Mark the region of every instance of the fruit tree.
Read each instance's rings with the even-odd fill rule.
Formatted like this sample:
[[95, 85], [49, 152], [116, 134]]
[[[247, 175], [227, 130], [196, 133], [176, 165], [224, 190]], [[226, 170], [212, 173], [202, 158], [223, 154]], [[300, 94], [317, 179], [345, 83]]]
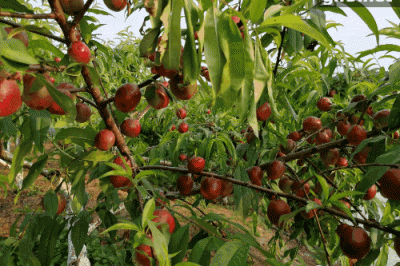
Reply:
[[[400, 224], [397, 218], [400, 208], [400, 129], [399, 62], [395, 61], [387, 72], [383, 67], [375, 68], [364, 57], [379, 51], [400, 51], [397, 45], [388, 45], [361, 52], [356, 59], [345, 52], [340, 42], [331, 38], [328, 29], [338, 24], [326, 20], [325, 12], [345, 13], [340, 7], [311, 0], [300, 1], [258, 0], [244, 1], [194, 0], [103, 0], [108, 10], [102, 10], [90, 0], [51, 0], [35, 9], [27, 0], [0, 1], [0, 160], [10, 167], [7, 174], [0, 175], [1, 201], [16, 192], [15, 202], [22, 192], [31, 189], [40, 175], [52, 181], [54, 185], [34, 209], [20, 211], [21, 220], [12, 221], [8, 236], [0, 238], [0, 265], [300, 265], [301, 261], [300, 245], [313, 253], [313, 263], [321, 265], [385, 265], [391, 248], [400, 255]], [[93, 32], [102, 26], [96, 14], [132, 16], [141, 10], [148, 12], [141, 28], [141, 38], [136, 38], [127, 30], [120, 34], [120, 42], [113, 46], [97, 38]], [[346, 4], [369, 26], [378, 43], [381, 35], [399, 39], [399, 27], [378, 30], [374, 18], [362, 4], [353, 1]], [[207, 211], [214, 204], [221, 204], [223, 199], [243, 219], [242, 223], [233, 222], [223, 215]], [[94, 207], [88, 207], [89, 196], [87, 185], [98, 181], [99, 194]], [[107, 256], [100, 260], [93, 245], [96, 239], [108, 244]], [[259, 224], [275, 233], [269, 240], [259, 238]], [[115, 250], [116, 233], [125, 230], [123, 248]], [[13, 155], [5, 149], [16, 138], [20, 139]], [[57, 161], [57, 170], [46, 169], [50, 161]], [[49, 142], [56, 147], [49, 152], [44, 148]], [[289, 248], [289, 240], [296, 240], [299, 245]], [[22, 168], [30, 171], [20, 180]], [[122, 219], [119, 213], [125, 209], [128, 215]], [[400, 17], [399, 7], [392, 8]]]

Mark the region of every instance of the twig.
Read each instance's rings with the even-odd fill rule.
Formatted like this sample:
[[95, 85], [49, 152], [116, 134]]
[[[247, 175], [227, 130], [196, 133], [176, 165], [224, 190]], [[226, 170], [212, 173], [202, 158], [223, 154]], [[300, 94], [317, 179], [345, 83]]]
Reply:
[[56, 16], [55, 13], [41, 14], [25, 14], [15, 13], [4, 11], [0, 11], [0, 17], [10, 17], [28, 19], [55, 19]]
[[[54, 35], [41, 32], [34, 30], [27, 30], [27, 31], [38, 34], [39, 35], [50, 38], [51, 39], [58, 41], [62, 43], [67, 43], [67, 40], [59, 37], [55, 36]], [[5, 19], [0, 19], [0, 22], [14, 27], [15, 28], [22, 27], [23, 25], [10, 21], [4, 20]]]
[[272, 73], [274, 73], [274, 77], [276, 77], [279, 63], [280, 61], [280, 56], [282, 51], [283, 43], [285, 35], [286, 29], [288, 28], [284, 27], [281, 35], [282, 37], [281, 36], [281, 41], [280, 46], [278, 51], [277, 60], [275, 66], [274, 72]]

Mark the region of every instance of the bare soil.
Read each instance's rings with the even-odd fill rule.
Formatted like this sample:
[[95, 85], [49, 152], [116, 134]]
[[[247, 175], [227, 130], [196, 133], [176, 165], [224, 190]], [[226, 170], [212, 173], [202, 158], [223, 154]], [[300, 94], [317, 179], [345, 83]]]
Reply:
[[[9, 231], [12, 224], [18, 219], [17, 228], [22, 222], [26, 214], [34, 211], [39, 212], [43, 211], [40, 205], [42, 198], [49, 189], [55, 189], [55, 185], [44, 177], [40, 175], [31, 187], [21, 192], [17, 199], [17, 194], [11, 190], [7, 184], [7, 196], [6, 198], [4, 189], [0, 186], [0, 237], [9, 237]], [[230, 207], [226, 207], [219, 204], [209, 204], [206, 208], [202, 208], [203, 213], [214, 213], [222, 215], [233, 222], [238, 223], [245, 227], [251, 231], [251, 217], [244, 220]], [[269, 250], [268, 241], [275, 235], [276, 231], [266, 228], [263, 224], [259, 223], [257, 230], [259, 234], [257, 240], [265, 250]], [[90, 196], [87, 208], [92, 208], [96, 206], [96, 200], [101, 190], [98, 179], [87, 184], [86, 189]], [[257, 266], [268, 265], [262, 260], [266, 258], [256, 248], [251, 248], [251, 259], [248, 264]], [[306, 264], [312, 266], [317, 264], [306, 247], [302, 246], [300, 249], [299, 254]], [[190, 211], [174, 204], [182, 204], [182, 201], [176, 200], [172, 200], [169, 205], [176, 211], [185, 216], [190, 217]], [[283, 238], [286, 243], [285, 249], [290, 249], [300, 244], [297, 240], [288, 241], [288, 237], [283, 234]], [[47, 162], [45, 169], [58, 169], [57, 162], [54, 157]], [[200, 230], [194, 224], [190, 228], [190, 237], [193, 237]], [[123, 210], [117, 216], [122, 219], [130, 219], [127, 211]], [[7, 175], [9, 171], [6, 167], [0, 166], [0, 174]], [[177, 218], [181, 225], [185, 225], [189, 222], [178, 215]], [[45, 146], [46, 151], [51, 151], [55, 147], [50, 143], [46, 143]], [[232, 233], [238, 233], [239, 230], [231, 226], [225, 229]], [[119, 191], [120, 198], [123, 199], [127, 196], [127, 192]], [[29, 170], [23, 169], [24, 176], [28, 175]], [[292, 265], [302, 265], [297, 259]], [[123, 230], [117, 233], [122, 236], [127, 231]], [[187, 201], [193, 202], [193, 198], [186, 198]], [[93, 214], [93, 219], [97, 219], [97, 215]], [[196, 210], [197, 214], [201, 216], [200, 212]], [[282, 255], [284, 250], [278, 251]], [[282, 262], [288, 262], [287, 258]], [[99, 232], [103, 231], [100, 228]], [[85, 178], [88, 180], [89, 176]]]

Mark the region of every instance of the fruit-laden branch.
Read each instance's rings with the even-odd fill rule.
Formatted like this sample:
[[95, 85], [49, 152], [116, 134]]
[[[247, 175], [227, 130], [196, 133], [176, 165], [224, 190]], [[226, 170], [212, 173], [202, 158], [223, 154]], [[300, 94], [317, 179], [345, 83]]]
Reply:
[[[257, 190], [268, 194], [282, 197], [292, 199], [303, 204], [307, 204], [307, 200], [291, 194], [275, 191], [261, 186], [253, 185], [252, 183], [248, 182], [241, 181], [233, 178], [221, 175], [216, 174], [211, 172], [203, 172], [198, 173], [199, 175], [212, 177], [230, 182], [234, 184]], [[357, 223], [361, 223], [367, 225], [367, 226], [376, 228], [380, 230], [400, 236], [400, 231], [395, 230], [389, 227], [380, 225], [370, 221], [357, 218], [354, 217], [354, 219]], [[139, 170], [150, 170], [155, 169], [171, 171], [173, 172], [190, 173], [187, 168], [173, 167], [164, 166], [158, 165], [152, 165], [150, 166], [145, 166], [139, 167]], [[325, 207], [321, 207], [320, 209], [330, 213], [348, 220], [352, 220], [350, 217], [343, 213], [332, 208]]]
[[[34, 30], [29, 29], [27, 31], [38, 34], [39, 35], [50, 38], [51, 39], [58, 41], [62, 43], [67, 43], [67, 40], [56, 36], [51, 34], [49, 34], [42, 32]], [[14, 27], [15, 28], [22, 27], [23, 25], [10, 21], [4, 20], [5, 19], [0, 19], [0, 22]]]
[[50, 66], [37, 64], [33, 64], [31, 65], [30, 65], [27, 71], [28, 72], [61, 72], [65, 70], [66, 68], [66, 66], [60, 66], [58, 67], [54, 66]]
[[[157, 74], [153, 76], [147, 80], [137, 85], [140, 88], [144, 87], [150, 84], [159, 78], [160, 76], [161, 75]], [[101, 103], [105, 105], [115, 101], [115, 96], [113, 96], [103, 101], [103, 102]]]
[[42, 14], [24, 14], [8, 12], [4, 11], [0, 11], [0, 17], [12, 17], [16, 18], [33, 19], [55, 19], [56, 15], [54, 13]]
[[[280, 160], [286, 162], [294, 160], [294, 159], [305, 158], [309, 155], [318, 153], [324, 150], [341, 147], [343, 147], [348, 144], [349, 144], [349, 142], [347, 138], [343, 138], [336, 141], [331, 142], [319, 145], [309, 148], [293, 153], [288, 154], [282, 157], [276, 159], [276, 160]], [[389, 127], [384, 127], [384, 128], [372, 130], [372, 131], [367, 132], [367, 138], [380, 135], [382, 130], [385, 131]], [[266, 170], [268, 166], [268, 163], [266, 163], [259, 166], [264, 170]]]

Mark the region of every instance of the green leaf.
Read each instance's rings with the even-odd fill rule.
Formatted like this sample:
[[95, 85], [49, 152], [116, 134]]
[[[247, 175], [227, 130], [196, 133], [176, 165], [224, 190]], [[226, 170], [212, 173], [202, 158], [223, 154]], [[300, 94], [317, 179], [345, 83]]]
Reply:
[[139, 227], [134, 223], [128, 221], [124, 221], [126, 222], [116, 224], [108, 228], [99, 234], [104, 234], [110, 232], [108, 231], [117, 230], [122, 230], [124, 229], [137, 231], [141, 231]]
[[80, 20], [79, 25], [79, 26], [82, 38], [83, 38], [86, 43], [89, 43], [90, 39], [91, 41], [92, 30], [88, 22], [88, 18], [89, 17], [85, 16]]
[[17, 12], [24, 13], [33, 14], [34, 12], [26, 6], [20, 3], [16, 0], [0, 0], [0, 5], [2, 9], [9, 9], [13, 10]]
[[0, 55], [12, 61], [13, 61], [24, 64], [38, 64], [39, 62], [32, 56], [28, 52], [26, 48], [23, 43], [19, 40], [12, 38], [11, 39], [5, 40], [0, 40]]
[[211, 265], [212, 266], [216, 265], [221, 266], [227, 266], [246, 265], [246, 263], [250, 248], [250, 245], [239, 240], [234, 240], [225, 243], [216, 253], [212, 260]]
[[219, 18], [222, 14], [217, 9], [209, 8], [206, 14], [204, 28], [204, 54], [206, 62], [209, 72], [212, 87], [216, 95], [220, 91], [221, 85], [222, 74], [223, 68], [226, 63], [226, 60], [220, 48], [221, 47], [219, 38], [218, 37], [219, 34], [217, 29], [217, 25]]
[[31, 151], [32, 147], [32, 140], [30, 139], [26, 139], [28, 140], [23, 141], [16, 149], [14, 152], [11, 166], [10, 171], [7, 176], [8, 182], [10, 185], [13, 180], [15, 180], [17, 174], [21, 171], [24, 161], [24, 157]]
[[383, 44], [381, 45], [380, 45], [375, 48], [367, 50], [361, 52], [357, 52], [359, 53], [359, 56], [356, 58], [358, 59], [372, 54], [377, 52], [384, 51], [393, 52], [391, 51], [400, 52], [400, 46], [392, 44]]
[[335, 13], [340, 14], [344, 16], [348, 16], [347, 15], [341, 8], [334, 6], [321, 6], [317, 7], [313, 7], [317, 9], [325, 12], [328, 11]]
[[12, 135], [16, 135], [18, 131], [18, 130], [15, 124], [12, 120], [10, 116], [6, 116], [8, 117], [1, 118], [0, 121], [0, 132], [5, 133], [5, 134], [10, 136]]
[[400, 62], [398, 61], [394, 63], [389, 67], [389, 80], [393, 87], [400, 79]]
[[23, 180], [23, 184], [21, 190], [23, 190], [31, 186], [36, 179], [41, 173], [48, 159], [48, 155], [43, 155], [38, 158], [38, 159], [32, 166], [28, 174]]
[[249, 17], [252, 22], [255, 23], [261, 19], [263, 15], [263, 12], [265, 8], [267, 1], [268, 0], [251, 0], [250, 5], [250, 17]]
[[303, 47], [303, 40], [302, 35], [300, 32], [289, 28], [287, 32], [289, 40], [289, 43], [292, 48], [294, 52], [294, 53], [298, 53]]
[[274, 17], [267, 20], [262, 23], [257, 29], [258, 33], [264, 32], [270, 27], [274, 25], [280, 25], [296, 30], [305, 34], [315, 39], [323, 45], [328, 47], [332, 44], [333, 45], [334, 43], [330, 43], [323, 34], [322, 34], [312, 27], [306, 24], [299, 16], [291, 15], [283, 15], [285, 16]]
[[51, 222], [46, 225], [42, 234], [41, 235], [38, 250], [38, 258], [42, 266], [43, 265], [49, 265], [56, 254], [56, 244], [61, 233], [66, 225], [66, 220], [59, 224], [55, 218]]
[[139, 45], [139, 50], [141, 58], [142, 57], [146, 57], [153, 53], [155, 51], [157, 44], [157, 40], [160, 33], [160, 28], [158, 27], [159, 28], [154, 28], [152, 29], [144, 36]]
[[146, 204], [144, 207], [142, 218], [142, 228], [145, 228], [149, 220], [151, 220], [153, 217], [153, 213], [155, 209], [155, 202], [154, 198], [151, 198]]
[[175, 232], [172, 235], [169, 244], [168, 252], [171, 253], [169, 254], [179, 252], [176, 256], [171, 259], [171, 261], [172, 265], [176, 265], [178, 262], [182, 261], [185, 256], [188, 249], [189, 239], [189, 225], [184, 225], [186, 226], [181, 227]]
[[316, 175], [316, 176], [318, 180], [321, 185], [322, 189], [322, 202], [324, 202], [328, 199], [329, 193], [329, 186], [326, 180], [322, 176], [318, 175]]
[[[200, 68], [201, 58], [200, 61], [196, 50], [196, 46], [194, 38], [193, 30], [193, 22], [194, 18], [197, 13], [196, 6], [191, 0], [183, 1], [184, 7], [185, 16], [188, 32], [186, 39], [185, 46], [183, 54], [183, 65], [184, 83], [191, 83], [196, 82], [200, 72]], [[180, 48], [180, 40], [178, 40], [179, 46]], [[178, 38], [175, 36], [174, 34], [174, 38]]]
[[389, 119], [388, 124], [389, 122], [389, 130], [392, 130], [400, 128], [400, 96], [399, 94], [396, 98], [395, 102], [393, 104], [392, 108], [390, 112]]
[[[74, 101], [68, 96], [57, 89], [50, 83], [46, 80], [43, 78], [42, 82], [44, 82], [49, 93], [53, 99], [65, 112], [65, 117], [68, 123], [74, 123], [77, 113]], [[39, 77], [37, 78], [41, 78], [43, 77]]]
[[91, 219], [91, 217], [88, 211], [83, 211], [79, 213], [79, 214], [76, 221], [73, 225], [71, 229], [71, 238], [76, 254], [80, 254], [84, 244], [86, 244], [86, 242], [89, 237], [87, 233], [88, 233], [89, 224]]
[[[173, 0], [171, 6], [171, 10], [167, 16], [162, 15], [161, 20], [164, 24], [164, 36], [168, 33], [168, 42], [166, 50], [162, 58], [162, 63], [166, 69], [179, 71], [180, 60], [179, 60], [181, 53], [181, 27], [180, 23], [181, 19], [180, 15], [184, 3], [180, 0]], [[167, 12], [168, 5], [164, 11]]]
[[50, 51], [51, 52], [55, 55], [54, 56], [62, 58], [64, 57], [64, 53], [58, 48], [56, 47], [47, 40], [43, 40], [42, 39], [38, 40], [30, 40], [29, 43], [29, 48], [32, 49], [38, 49], [38, 48]]
[[376, 37], [377, 44], [379, 45], [379, 33], [377, 25], [375, 20], [370, 11], [362, 4], [358, 2], [347, 2], [343, 2], [352, 9], [367, 25], [375, 35]]
[[345, 197], [357, 195], [361, 194], [363, 194], [358, 191], [344, 191], [346, 192], [337, 193], [333, 194], [329, 199], [329, 201], [333, 202]]
[[181, 262], [173, 265], [176, 266], [201, 266], [201, 265], [196, 263], [190, 262]]
[[212, 242], [213, 242], [214, 237], [210, 236], [201, 240], [196, 243], [191, 252], [188, 260], [189, 262], [200, 263], [202, 264], [200, 265], [210, 265], [211, 255], [211, 251], [210, 247]]

